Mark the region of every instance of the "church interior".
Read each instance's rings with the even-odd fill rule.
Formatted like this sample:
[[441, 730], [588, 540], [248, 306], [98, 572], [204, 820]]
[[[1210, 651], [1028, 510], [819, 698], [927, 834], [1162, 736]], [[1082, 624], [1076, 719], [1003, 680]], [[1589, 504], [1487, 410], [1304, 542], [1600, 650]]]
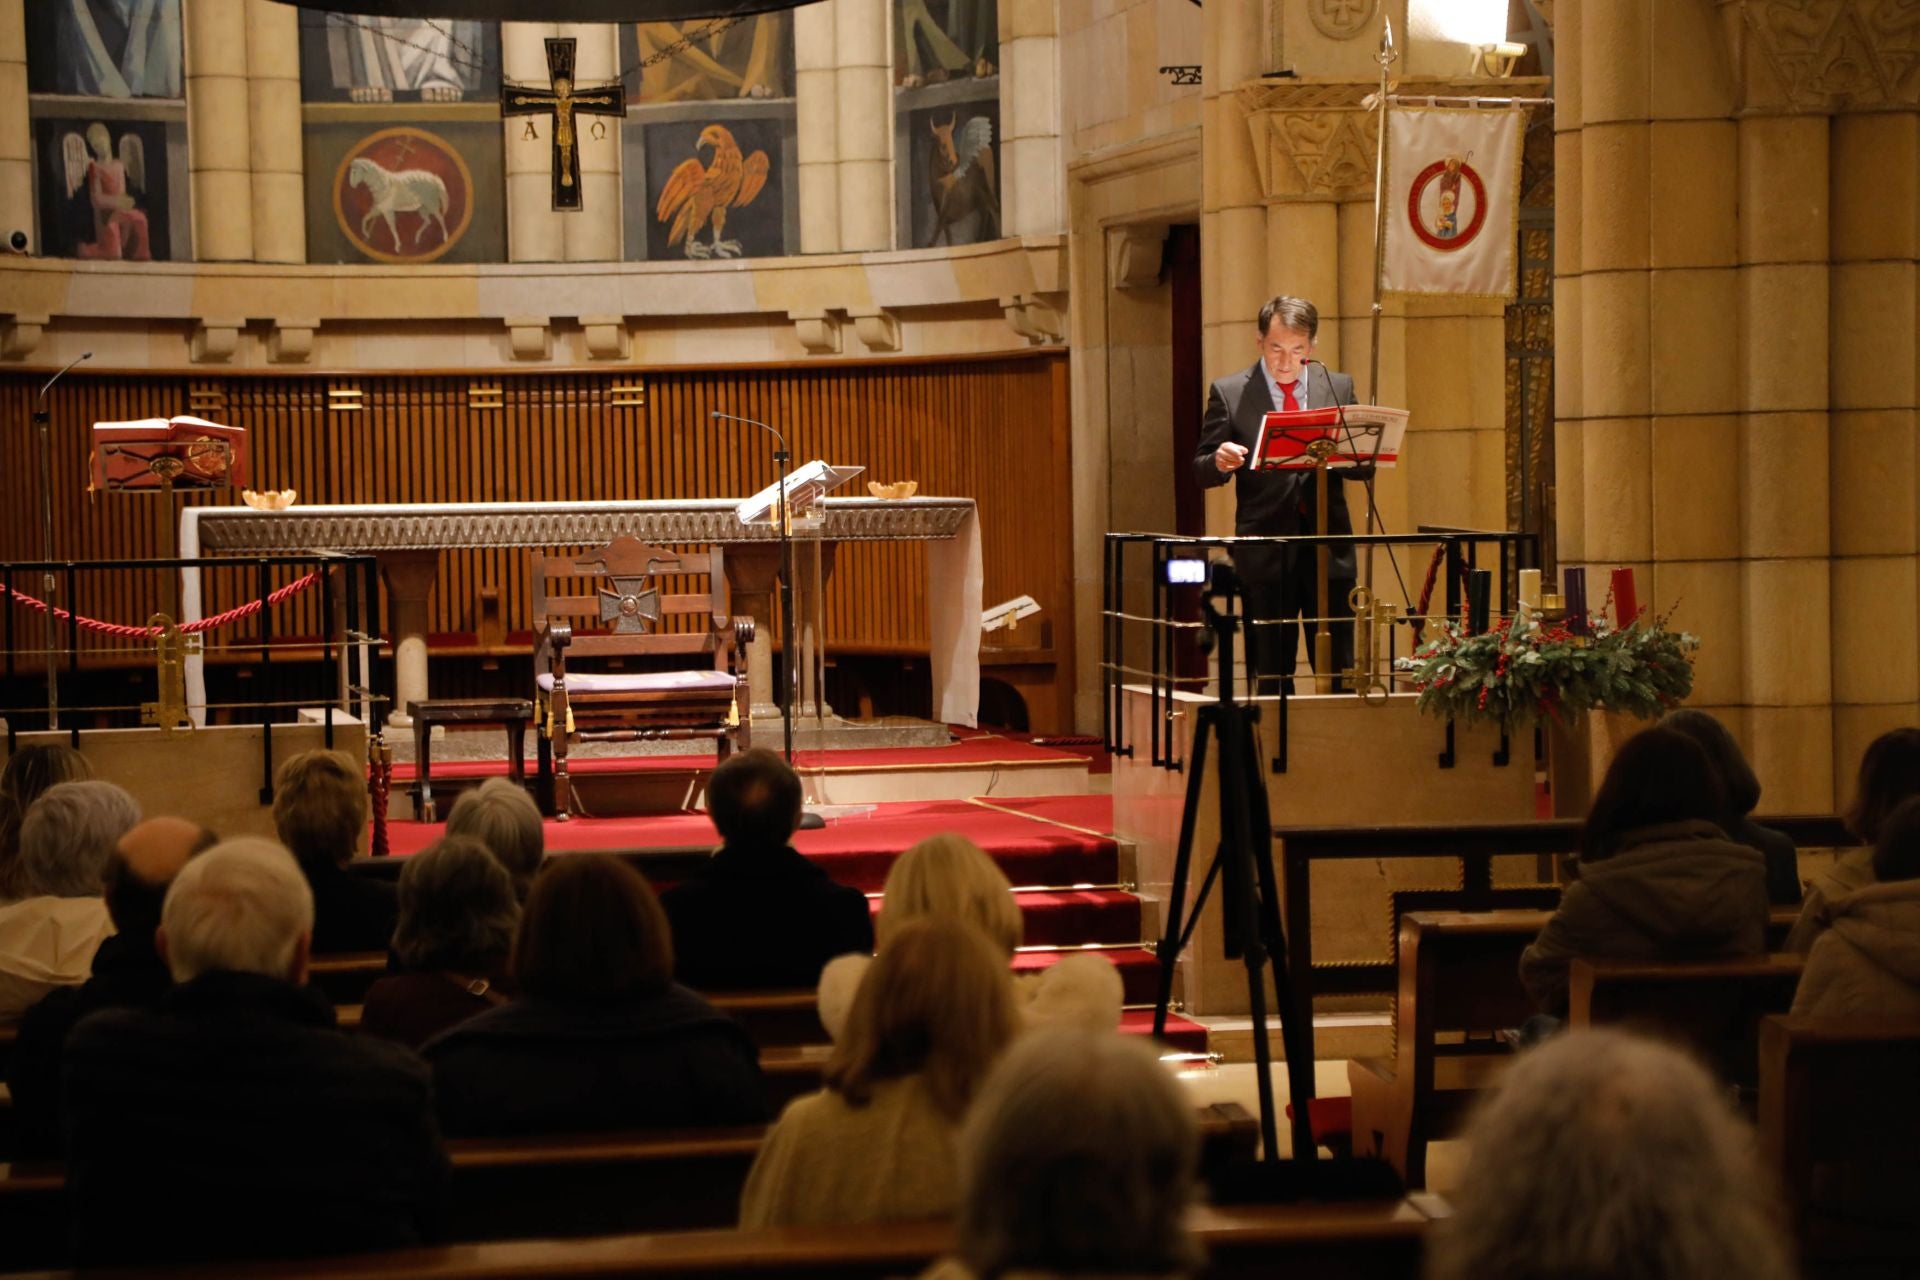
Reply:
[[349, 0], [0, 0], [0, 722], [0, 1275], [125, 1266], [191, 1276], [1461, 1276], [1904, 1276], [1920, 1270], [1920, 420], [1920, 13], [1909, 0]]

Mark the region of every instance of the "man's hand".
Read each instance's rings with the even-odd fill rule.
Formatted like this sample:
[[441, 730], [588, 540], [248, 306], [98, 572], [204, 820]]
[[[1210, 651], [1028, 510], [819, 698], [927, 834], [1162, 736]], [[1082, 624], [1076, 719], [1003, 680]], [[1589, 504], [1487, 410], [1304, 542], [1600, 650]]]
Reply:
[[1246, 447], [1234, 442], [1229, 441], [1222, 444], [1216, 451], [1213, 458], [1216, 468], [1223, 473], [1231, 473], [1244, 465], [1250, 452]]

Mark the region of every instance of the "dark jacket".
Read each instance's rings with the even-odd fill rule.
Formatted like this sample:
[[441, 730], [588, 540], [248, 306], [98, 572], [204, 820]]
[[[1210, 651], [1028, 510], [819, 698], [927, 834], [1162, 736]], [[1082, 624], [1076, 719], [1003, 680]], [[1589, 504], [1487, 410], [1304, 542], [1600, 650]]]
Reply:
[[1522, 956], [1519, 976], [1542, 1013], [1564, 1015], [1568, 1007], [1568, 969], [1574, 957], [1620, 960], [1673, 961], [1728, 959], [1764, 955], [1769, 914], [1764, 861], [1756, 849], [1729, 840], [1717, 826], [1701, 820], [1644, 827], [1625, 834], [1610, 857], [1580, 864], [1580, 878], [1568, 886], [1554, 915]]
[[340, 1032], [329, 1004], [309, 990], [256, 974], [211, 972], [177, 987], [151, 1009], [95, 1012], [75, 1027], [67, 1042], [63, 1113], [76, 1257], [83, 1265], [305, 1256], [398, 1248], [419, 1244], [430, 1235], [445, 1195], [448, 1165], [434, 1118], [430, 1074], [418, 1057], [400, 1047]]
[[341, 864], [307, 860], [300, 863], [314, 895], [315, 916], [312, 949], [317, 954], [388, 951], [397, 918], [397, 891], [394, 882], [352, 874]]
[[88, 981], [78, 986], [56, 988], [23, 1015], [10, 1061], [8, 1076], [14, 1104], [16, 1158], [51, 1159], [59, 1157], [59, 1085], [64, 1048], [70, 1031], [87, 1015], [106, 1008], [147, 1008], [157, 1003], [172, 987], [171, 975], [154, 950], [152, 934], [141, 936], [117, 934], [103, 941], [94, 956]]
[[1725, 831], [1732, 840], [1759, 850], [1765, 862], [1769, 901], [1772, 905], [1793, 906], [1802, 903], [1803, 893], [1799, 875], [1797, 849], [1791, 838], [1783, 833], [1756, 823], [1749, 817], [1743, 816], [1726, 824]]
[[[360, 1031], [417, 1049], [438, 1034], [506, 1002], [508, 996], [500, 989], [498, 973], [472, 977], [441, 972], [392, 973], [374, 982], [364, 996]], [[474, 991], [475, 982], [485, 982], [484, 990]]]
[[790, 847], [764, 852], [723, 848], [695, 875], [660, 894], [672, 928], [676, 979], [700, 990], [815, 987], [825, 963], [839, 954], [873, 952], [872, 925], [865, 894], [834, 882], [825, 872]]
[[[1230, 440], [1254, 451], [1264, 416], [1275, 408], [1260, 361], [1249, 368], [1213, 382], [1192, 467], [1194, 478], [1205, 489], [1233, 482], [1236, 487], [1236, 536], [1313, 535], [1316, 531], [1316, 482], [1311, 470], [1256, 472], [1250, 461], [1232, 473], [1220, 473], [1213, 459], [1220, 445]], [[1234, 550], [1235, 568], [1246, 581], [1269, 582], [1279, 579], [1283, 562], [1288, 573], [1308, 571], [1306, 559], [1290, 560], [1279, 546], [1248, 546]], [[1313, 365], [1308, 368], [1305, 409], [1356, 403], [1352, 377]], [[1371, 474], [1371, 467], [1329, 472], [1328, 534], [1352, 534], [1342, 478], [1357, 481]], [[1330, 558], [1330, 577], [1351, 579], [1356, 576], [1356, 558], [1351, 546], [1336, 549]]]
[[433, 1067], [442, 1124], [450, 1136], [494, 1136], [749, 1124], [766, 1120], [769, 1114], [754, 1044], [740, 1026], [695, 993], [675, 984], [660, 994], [618, 1006], [569, 1007], [546, 1002], [518, 1001], [479, 1015], [429, 1041], [422, 1051]]

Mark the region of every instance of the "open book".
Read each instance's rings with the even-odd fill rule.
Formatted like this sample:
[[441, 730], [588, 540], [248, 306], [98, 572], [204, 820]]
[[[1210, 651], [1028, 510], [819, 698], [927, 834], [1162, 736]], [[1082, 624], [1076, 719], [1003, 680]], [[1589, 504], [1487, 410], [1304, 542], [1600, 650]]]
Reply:
[[1371, 464], [1383, 467], [1395, 467], [1409, 414], [1406, 410], [1358, 404], [1293, 411], [1273, 411], [1265, 415], [1250, 465], [1255, 470], [1311, 469], [1317, 465], [1315, 442], [1329, 440], [1328, 468], [1336, 469]]
[[91, 488], [95, 490], [158, 490], [162, 483], [161, 471], [179, 465], [173, 480], [175, 488], [208, 488], [248, 484], [247, 429], [218, 424], [194, 416], [183, 415], [177, 417], [94, 423], [91, 429]]
[[864, 467], [834, 467], [819, 459], [792, 470], [781, 482], [769, 486], [739, 504], [735, 513], [742, 524], [771, 523], [775, 520], [775, 504], [781, 485], [785, 485], [789, 520], [802, 519], [823, 495], [865, 471]]

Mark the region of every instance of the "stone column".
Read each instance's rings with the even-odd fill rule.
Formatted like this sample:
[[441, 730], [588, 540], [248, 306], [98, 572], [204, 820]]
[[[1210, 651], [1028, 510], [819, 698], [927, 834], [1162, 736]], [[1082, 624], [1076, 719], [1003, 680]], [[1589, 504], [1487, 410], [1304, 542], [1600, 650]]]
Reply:
[[245, 0], [196, 0], [184, 6], [186, 81], [194, 258], [205, 261], [236, 261], [250, 259], [254, 254], [250, 127], [251, 121], [247, 59], [247, 8]]
[[1064, 165], [1060, 140], [1060, 106], [1057, 26], [1054, 0], [1002, 0], [1000, 7], [1001, 156], [1002, 232], [1007, 236], [1056, 233], [1064, 228]]
[[[32, 154], [25, 41], [24, 0], [0, 0], [0, 241], [17, 229], [32, 235], [34, 226]], [[39, 245], [33, 244], [29, 249], [38, 253]]]
[[[577, 116], [574, 129], [579, 140], [579, 172], [583, 209], [562, 215], [564, 255], [567, 262], [620, 260], [622, 223], [620, 179], [621, 122], [612, 118]], [[576, 38], [576, 81], [583, 84], [611, 83], [618, 74], [618, 24], [564, 24], [557, 34]]]
[[[552, 209], [552, 123], [546, 115], [508, 117], [503, 120], [505, 177], [508, 221], [508, 259], [513, 262], [557, 262], [567, 260], [567, 215]], [[549, 84], [544, 39], [562, 33], [557, 24], [509, 22], [501, 25], [502, 66], [505, 79], [542, 86]]]
[[300, 263], [306, 260], [305, 204], [298, 21], [298, 10], [272, 0], [246, 0], [246, 23], [250, 158], [254, 260], [265, 262]]
[[891, 33], [887, 0], [835, 0], [834, 37], [836, 52], [836, 133], [838, 140], [838, 205], [841, 251], [887, 250], [892, 244], [894, 203], [890, 172], [891, 142], [894, 123], [891, 84]]
[[429, 698], [428, 667], [428, 601], [437, 577], [438, 551], [382, 552], [377, 560], [386, 583], [390, 606], [390, 627], [395, 669], [395, 696], [386, 722], [393, 729], [410, 729], [413, 722], [407, 711], [409, 703]]
[[816, 0], [793, 11], [796, 73], [795, 92], [798, 197], [801, 214], [801, 252], [828, 253], [840, 250], [840, 230], [837, 119], [836, 20], [837, 0]]

